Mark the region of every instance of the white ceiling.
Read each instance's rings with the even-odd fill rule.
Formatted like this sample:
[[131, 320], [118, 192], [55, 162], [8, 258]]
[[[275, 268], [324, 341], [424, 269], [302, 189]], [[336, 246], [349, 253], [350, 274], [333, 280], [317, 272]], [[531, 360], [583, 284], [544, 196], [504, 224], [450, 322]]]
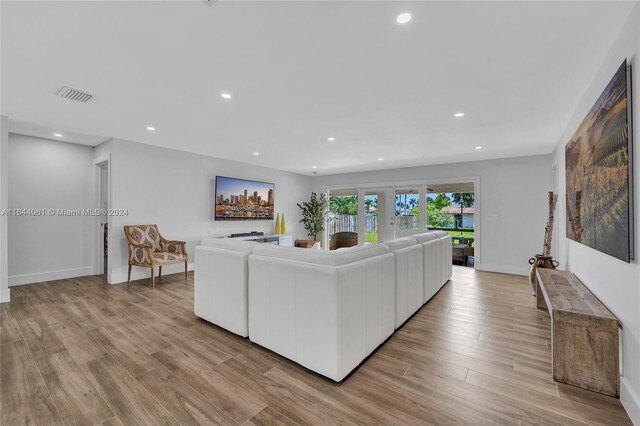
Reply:
[[[1, 1], [1, 110], [12, 119], [59, 131], [114, 137], [308, 174], [323, 174], [546, 153], [553, 149], [584, 92], [634, 4], [630, 2], [326, 2], [220, 2], [210, 8], [202, 2], [97, 2], [71, 1], [19, 2]], [[62, 84], [90, 92], [96, 98], [85, 105], [54, 96]], [[403, 27], [394, 22], [396, 13], [410, 9], [415, 18]], [[221, 99], [220, 92], [232, 93], [232, 100]], [[467, 115], [459, 120], [452, 115], [461, 111]], [[158, 128], [152, 133], [145, 130], [148, 124]]]
[[12, 119], [9, 123], [9, 132], [19, 134], [32, 136], [40, 138], [51, 139], [71, 143], [91, 146], [95, 146], [111, 138], [94, 135], [90, 135], [67, 131], [62, 131], [58, 129], [35, 124], [33, 123]]

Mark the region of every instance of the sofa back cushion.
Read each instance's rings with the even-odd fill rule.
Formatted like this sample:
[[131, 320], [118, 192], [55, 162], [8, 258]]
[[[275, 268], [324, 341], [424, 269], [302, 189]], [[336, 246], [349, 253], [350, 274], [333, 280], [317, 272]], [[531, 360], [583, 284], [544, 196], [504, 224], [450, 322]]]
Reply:
[[382, 244], [386, 245], [390, 251], [394, 251], [413, 246], [418, 244], [417, 239], [413, 237], [405, 237], [383, 242]]
[[254, 247], [258, 245], [259, 243], [252, 241], [236, 240], [225, 238], [206, 238], [201, 241], [202, 246], [219, 248], [240, 253], [247, 254], [251, 253]]
[[382, 244], [375, 244], [345, 248], [333, 251], [297, 248], [263, 244], [256, 246], [253, 250], [253, 254], [268, 257], [278, 258], [320, 265], [333, 266], [338, 266], [352, 263], [372, 257], [384, 254], [389, 252], [388, 248]]
[[422, 244], [436, 239], [439, 238], [435, 231], [430, 231], [430, 232], [419, 234], [413, 236], [419, 244]]

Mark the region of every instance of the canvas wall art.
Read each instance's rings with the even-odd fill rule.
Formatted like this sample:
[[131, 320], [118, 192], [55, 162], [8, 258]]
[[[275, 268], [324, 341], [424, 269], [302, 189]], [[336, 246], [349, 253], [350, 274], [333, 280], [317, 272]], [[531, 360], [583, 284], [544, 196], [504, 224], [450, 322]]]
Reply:
[[629, 85], [626, 60], [620, 67], [572, 137], [565, 149], [566, 175], [567, 237], [614, 257], [629, 262], [632, 255], [630, 180], [631, 163], [630, 156], [631, 149], [630, 126]]

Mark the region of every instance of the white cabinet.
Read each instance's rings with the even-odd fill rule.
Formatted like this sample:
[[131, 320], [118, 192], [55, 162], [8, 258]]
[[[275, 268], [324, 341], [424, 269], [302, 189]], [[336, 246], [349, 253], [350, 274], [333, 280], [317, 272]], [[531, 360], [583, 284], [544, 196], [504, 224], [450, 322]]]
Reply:
[[282, 234], [277, 237], [279, 237], [278, 241], [278, 245], [283, 246], [293, 247], [294, 245], [295, 239], [293, 234]]
[[[265, 234], [263, 235], [248, 235], [240, 237], [214, 237], [220, 239], [230, 239], [240, 241], [252, 241], [260, 243], [272, 244], [290, 247], [295, 247], [295, 234]], [[211, 231], [209, 234], [209, 238], [212, 238]]]

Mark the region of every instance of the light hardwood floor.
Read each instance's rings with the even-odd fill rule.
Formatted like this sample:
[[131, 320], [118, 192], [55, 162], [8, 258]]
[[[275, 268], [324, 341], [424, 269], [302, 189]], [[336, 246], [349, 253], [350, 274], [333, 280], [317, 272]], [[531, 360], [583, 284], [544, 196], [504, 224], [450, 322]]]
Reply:
[[549, 316], [536, 308], [525, 277], [477, 272], [470, 268], [454, 267], [454, 277], [443, 289], [352, 374], [340, 384], [325, 379], [269, 351], [194, 317], [192, 306], [193, 276], [186, 281], [181, 274], [164, 276], [154, 292], [145, 280], [126, 285], [107, 285], [101, 276], [71, 279], [12, 288], [12, 302], [1, 305], [1, 424], [103, 424], [107, 425], [214, 424], [522, 424], [631, 424], [619, 400], [553, 382], [551, 375]]

